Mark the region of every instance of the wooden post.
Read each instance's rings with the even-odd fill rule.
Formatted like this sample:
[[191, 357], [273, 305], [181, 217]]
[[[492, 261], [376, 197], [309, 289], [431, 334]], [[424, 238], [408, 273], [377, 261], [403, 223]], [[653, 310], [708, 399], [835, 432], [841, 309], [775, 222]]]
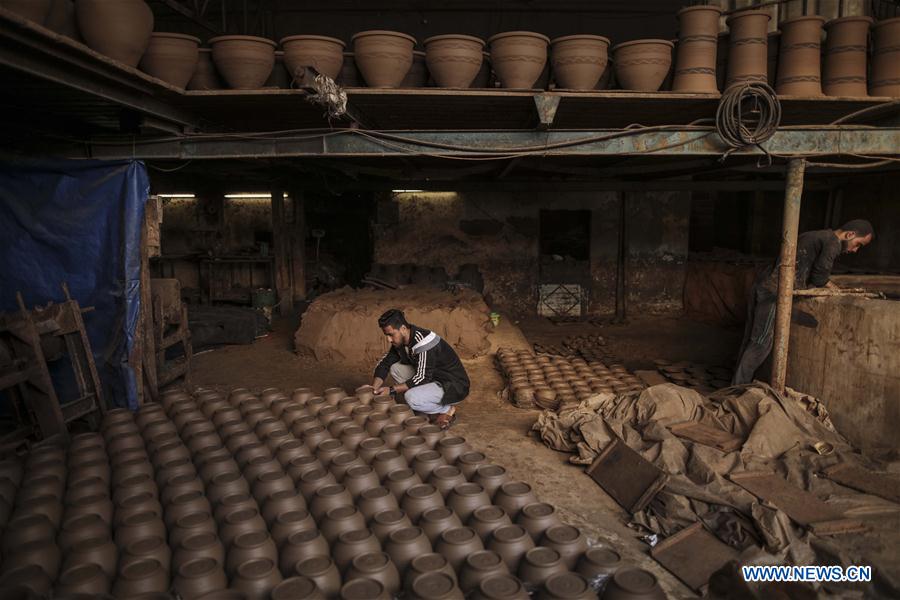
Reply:
[[305, 202], [303, 191], [297, 190], [292, 192], [293, 208], [293, 222], [291, 230], [291, 261], [292, 267], [293, 301], [298, 302], [306, 299], [306, 235]]
[[277, 293], [279, 311], [283, 315], [293, 310], [293, 297], [291, 279], [291, 254], [290, 231], [285, 214], [284, 191], [280, 186], [274, 184], [271, 188], [271, 201], [275, 271], [275, 285]]
[[139, 364], [136, 368], [136, 373], [139, 404], [158, 400], [157, 367], [152, 310], [152, 297], [149, 266], [150, 255], [159, 252], [159, 224], [160, 220], [159, 199], [152, 195], [146, 202], [142, 230], [140, 256], [140, 314], [138, 322], [138, 330], [135, 336], [135, 346], [140, 345]]
[[616, 278], [616, 321], [624, 321], [627, 314], [626, 305], [625, 274], [627, 259], [627, 253], [626, 200], [627, 192], [619, 192], [620, 200], [618, 230], [618, 244]]
[[778, 266], [778, 289], [777, 293], [773, 348], [772, 386], [780, 393], [784, 391], [786, 378], [792, 304], [796, 266], [796, 256], [799, 221], [805, 164], [805, 159], [797, 158], [789, 160], [784, 203], [781, 250]]

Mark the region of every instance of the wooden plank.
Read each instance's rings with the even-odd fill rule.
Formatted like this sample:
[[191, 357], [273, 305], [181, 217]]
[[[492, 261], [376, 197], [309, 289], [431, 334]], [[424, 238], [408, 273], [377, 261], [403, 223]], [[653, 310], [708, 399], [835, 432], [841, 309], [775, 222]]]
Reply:
[[647, 386], [651, 386], [656, 385], [669, 383], [668, 379], [657, 371], [651, 370], [638, 370], [634, 371], [634, 375], [641, 379]]
[[814, 523], [841, 520], [844, 512], [827, 504], [814, 495], [799, 488], [790, 483], [782, 477], [772, 472], [756, 472], [733, 473], [728, 475], [729, 479], [755, 496], [772, 504], [785, 513], [794, 521], [802, 525], [808, 526]]
[[142, 232], [140, 259], [140, 299], [141, 305], [139, 323], [141, 346], [140, 371], [138, 375], [141, 381], [140, 390], [140, 402], [158, 401], [157, 361], [152, 311], [152, 288], [149, 263], [149, 257], [154, 250], [152, 230], [159, 228], [159, 214], [151, 208], [147, 210], [148, 206], [153, 205], [159, 200], [155, 197], [150, 197], [145, 205], [145, 211]]
[[670, 431], [675, 435], [703, 445], [715, 448], [723, 452], [732, 452], [741, 448], [743, 444], [743, 440], [739, 437], [727, 431], [703, 423], [692, 421], [689, 421], [669, 426]]
[[809, 528], [812, 533], [819, 536], [828, 536], [867, 532], [869, 528], [861, 522], [854, 519], [838, 519], [831, 521], [825, 521], [813, 523]]
[[290, 240], [293, 298], [295, 302], [306, 300], [306, 236], [305, 199], [302, 190], [296, 190], [291, 193], [293, 204], [293, 223]]
[[697, 522], [660, 542], [651, 549], [651, 556], [688, 586], [699, 593], [707, 584], [711, 575], [729, 562], [738, 558], [738, 551], [722, 542], [706, 530], [701, 523]]
[[668, 475], [629, 447], [618, 437], [611, 442], [588, 468], [587, 473], [615, 500], [624, 508], [632, 513], [638, 512], [646, 507], [652, 499], [664, 486], [668, 479]]
[[840, 484], [862, 492], [878, 496], [900, 504], [900, 479], [893, 477], [888, 474], [875, 472], [865, 468], [847, 463], [841, 463], [828, 467], [821, 472], [823, 476]]
[[291, 236], [286, 217], [285, 205], [282, 188], [274, 185], [271, 189], [271, 203], [273, 234], [273, 245], [275, 269], [275, 279], [274, 284], [277, 291], [279, 309], [282, 314], [286, 314], [293, 310], [293, 296], [291, 280], [292, 274], [290, 240]]

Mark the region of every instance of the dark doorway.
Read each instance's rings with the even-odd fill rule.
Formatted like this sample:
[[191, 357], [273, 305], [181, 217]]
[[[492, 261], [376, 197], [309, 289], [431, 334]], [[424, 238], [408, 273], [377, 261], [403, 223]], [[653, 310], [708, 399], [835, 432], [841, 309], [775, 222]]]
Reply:
[[590, 252], [590, 232], [591, 212], [587, 210], [540, 210], [540, 254], [544, 256], [556, 255], [565, 260], [588, 261]]
[[373, 244], [370, 225], [374, 218], [375, 208], [375, 198], [373, 193], [343, 193], [338, 196], [307, 193], [305, 209], [307, 236], [307, 276], [312, 279], [310, 289], [319, 293], [345, 285], [358, 286], [362, 278], [371, 268], [373, 253]]
[[539, 214], [540, 223], [539, 244], [539, 296], [538, 313], [543, 315], [572, 317], [585, 314], [589, 302], [590, 276], [590, 256], [591, 210], [541, 210]]

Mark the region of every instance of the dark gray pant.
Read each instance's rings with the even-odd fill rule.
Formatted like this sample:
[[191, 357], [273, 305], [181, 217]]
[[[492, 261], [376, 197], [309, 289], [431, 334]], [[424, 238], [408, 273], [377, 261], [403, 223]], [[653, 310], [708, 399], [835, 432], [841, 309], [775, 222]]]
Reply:
[[747, 321], [745, 325], [745, 332], [740, 355], [732, 380], [732, 385], [747, 384], [753, 381], [755, 372], [765, 361], [772, 349], [773, 343], [776, 298], [772, 293], [755, 285], [752, 291], [748, 306]]

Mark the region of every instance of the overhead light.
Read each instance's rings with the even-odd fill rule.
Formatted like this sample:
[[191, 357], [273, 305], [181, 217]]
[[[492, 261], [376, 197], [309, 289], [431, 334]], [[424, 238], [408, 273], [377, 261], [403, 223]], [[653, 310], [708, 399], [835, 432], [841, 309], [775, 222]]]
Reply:
[[393, 192], [391, 193], [420, 193], [424, 191], [425, 190], [417, 189], [395, 189], [391, 191]]
[[157, 197], [162, 198], [196, 198], [195, 194], [191, 193], [171, 193], [169, 194], [157, 194]]
[[[225, 194], [224, 198], [231, 199], [271, 199], [271, 193], [257, 192], [252, 192], [248, 193], [237, 193]], [[288, 193], [286, 192], [282, 194], [284, 198], [288, 198]]]

